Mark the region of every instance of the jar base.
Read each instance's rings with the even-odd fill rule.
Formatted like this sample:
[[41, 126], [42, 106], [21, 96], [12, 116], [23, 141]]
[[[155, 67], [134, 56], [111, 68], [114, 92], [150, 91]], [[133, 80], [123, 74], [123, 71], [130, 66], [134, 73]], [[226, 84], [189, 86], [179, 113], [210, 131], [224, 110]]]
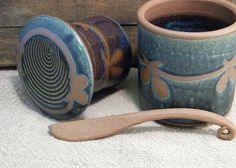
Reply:
[[192, 128], [197, 127], [204, 127], [208, 125], [209, 123], [202, 122], [198, 122], [193, 120], [192, 121], [196, 123], [194, 124], [192, 124], [188, 123], [190, 124], [179, 123], [173, 122], [166, 120], [157, 120], [159, 121], [154, 121], [155, 123], [160, 124], [165, 126], [178, 127], [194, 127]]
[[[178, 127], [187, 127], [191, 128], [192, 126], [192, 128], [199, 127], [205, 127], [209, 125], [210, 125], [210, 123], [202, 122], [194, 120], [184, 119], [170, 119], [168, 120], [160, 120], [154, 121], [155, 123], [160, 124], [165, 126]], [[227, 112], [225, 112], [223, 116], [225, 117], [229, 112], [228, 110]]]

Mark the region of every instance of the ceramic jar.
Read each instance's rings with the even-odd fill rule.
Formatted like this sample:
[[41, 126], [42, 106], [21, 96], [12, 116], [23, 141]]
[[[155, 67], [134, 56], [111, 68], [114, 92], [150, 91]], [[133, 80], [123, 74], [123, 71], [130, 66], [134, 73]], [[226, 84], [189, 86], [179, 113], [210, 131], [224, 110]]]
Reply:
[[130, 70], [131, 64], [131, 48], [130, 43], [126, 34], [120, 25], [109, 17], [97, 16], [89, 18], [83, 22], [77, 22], [69, 24], [57, 18], [49, 16], [37, 16], [32, 19], [25, 25], [20, 34], [18, 65], [18, 70], [21, 81], [28, 94], [36, 105], [44, 112], [50, 116], [57, 119], [66, 119], [76, 117], [82, 113], [90, 103], [93, 93], [116, 85], [124, 80], [127, 76]]
[[[221, 0], [152, 0], [143, 5], [138, 11], [139, 65], [139, 84], [141, 105], [143, 109], [176, 108], [194, 108], [207, 110], [224, 116], [231, 108], [234, 95], [236, 76], [236, 9], [234, 5], [229, 2]], [[162, 121], [169, 124], [182, 126], [191, 126], [201, 124], [196, 121], [180, 119], [173, 119]]]

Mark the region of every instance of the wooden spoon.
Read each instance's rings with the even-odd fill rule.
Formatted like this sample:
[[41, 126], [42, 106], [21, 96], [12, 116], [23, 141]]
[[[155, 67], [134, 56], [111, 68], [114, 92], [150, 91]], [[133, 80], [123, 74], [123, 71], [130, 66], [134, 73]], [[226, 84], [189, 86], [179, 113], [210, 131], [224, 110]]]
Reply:
[[221, 116], [214, 113], [203, 110], [196, 109], [178, 108], [172, 109], [162, 109], [133, 113], [124, 114], [92, 119], [80, 120], [59, 123], [49, 126], [49, 131], [55, 138], [66, 141], [82, 141], [93, 140], [102, 138], [110, 136], [118, 133], [132, 126], [143, 123], [149, 121], [159, 120], [166, 119], [175, 119], [179, 118], [186, 119], [191, 119], [209, 123], [214, 124], [220, 125], [222, 127], [218, 131], [218, 137], [224, 140], [230, 140], [234, 138], [236, 132], [236, 128], [234, 124], [229, 120]]

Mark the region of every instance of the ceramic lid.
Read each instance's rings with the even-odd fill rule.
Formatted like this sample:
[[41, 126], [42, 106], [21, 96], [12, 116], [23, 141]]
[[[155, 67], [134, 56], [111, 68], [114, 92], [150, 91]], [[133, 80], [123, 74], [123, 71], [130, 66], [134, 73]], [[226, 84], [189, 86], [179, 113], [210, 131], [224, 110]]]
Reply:
[[72, 118], [82, 113], [90, 102], [93, 94], [93, 78], [92, 67], [88, 52], [82, 40], [71, 26], [65, 22], [57, 18], [49, 16], [37, 16], [32, 19], [25, 25], [20, 34], [18, 65], [18, 70], [20, 78], [25, 89], [34, 102], [42, 111], [55, 118], [60, 119]]

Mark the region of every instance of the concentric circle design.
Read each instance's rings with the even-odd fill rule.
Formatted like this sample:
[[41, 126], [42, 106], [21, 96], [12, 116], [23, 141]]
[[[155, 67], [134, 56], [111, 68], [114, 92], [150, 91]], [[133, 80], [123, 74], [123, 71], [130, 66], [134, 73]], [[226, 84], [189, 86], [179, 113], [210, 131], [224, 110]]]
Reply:
[[23, 52], [21, 56], [22, 71], [24, 78], [24, 82], [25, 86], [33, 97], [36, 102], [45, 108], [57, 110], [55, 109], [61, 109], [66, 107], [67, 102], [65, 102], [66, 97], [70, 91], [70, 87], [69, 68], [64, 56], [62, 52], [58, 46], [50, 39], [42, 35], [37, 35], [32, 37], [28, 40], [24, 46]]
[[43, 15], [45, 16], [37, 16], [28, 21], [21, 31], [19, 38], [19, 42], [18, 73], [25, 90], [33, 101], [41, 110], [43, 112], [56, 119], [67, 119], [75, 117], [82, 113], [90, 102], [93, 94], [93, 88], [94, 86], [92, 65], [89, 54], [85, 45], [80, 37], [72, 27], [64, 21], [54, 17]]

